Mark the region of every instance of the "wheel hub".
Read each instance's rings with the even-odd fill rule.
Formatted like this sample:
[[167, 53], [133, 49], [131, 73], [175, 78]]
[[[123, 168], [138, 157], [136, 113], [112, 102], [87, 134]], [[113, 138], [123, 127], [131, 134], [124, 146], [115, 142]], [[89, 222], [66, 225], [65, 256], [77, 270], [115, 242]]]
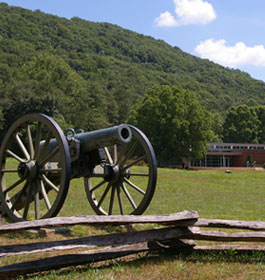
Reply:
[[38, 172], [37, 162], [35, 160], [31, 160], [27, 162], [21, 162], [18, 167], [17, 171], [20, 178], [23, 178], [32, 181], [36, 179]]
[[130, 177], [130, 170], [128, 169], [125, 171], [123, 173], [119, 165], [105, 165], [104, 168], [104, 177], [105, 181], [110, 182], [118, 182], [122, 177], [126, 177], [128, 180]]
[[116, 182], [120, 179], [121, 175], [120, 167], [117, 165], [105, 165], [104, 168], [104, 177], [105, 181], [110, 182]]

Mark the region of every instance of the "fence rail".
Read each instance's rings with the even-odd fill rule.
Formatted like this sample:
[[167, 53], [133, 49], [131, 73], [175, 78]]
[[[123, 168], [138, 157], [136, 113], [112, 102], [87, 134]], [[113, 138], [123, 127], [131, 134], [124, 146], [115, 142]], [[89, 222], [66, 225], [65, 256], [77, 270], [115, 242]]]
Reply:
[[[93, 216], [71, 217], [58, 217], [49, 219], [24, 222], [0, 226], [0, 233], [46, 227], [81, 224], [92, 225], [123, 225], [144, 223], [157, 224], [163, 225], [163, 227], [137, 231], [93, 236], [57, 241], [31, 243], [14, 245], [0, 246], [0, 258], [17, 255], [35, 254], [42, 252], [48, 252], [61, 251], [60, 255], [36, 260], [18, 263], [0, 267], [0, 279], [5, 279], [39, 271], [45, 271], [70, 266], [111, 259], [137, 253], [156, 250], [175, 249], [183, 250], [183, 248], [191, 250], [243, 250], [248, 251], [250, 250], [265, 251], [265, 222], [259, 221], [244, 221], [208, 219], [200, 219], [197, 212], [193, 211], [184, 211], [179, 213], [167, 215], [131, 216]], [[212, 228], [229, 228], [240, 229], [240, 232], [224, 232], [211, 230]], [[214, 245], [197, 246], [195, 240], [213, 241]], [[79, 252], [62, 254], [63, 250], [75, 250], [84, 248], [88, 250]], [[243, 244], [234, 244], [237, 242], [251, 242], [251, 245]], [[203, 230], [200, 228], [210, 228], [210, 229]], [[242, 233], [241, 229], [248, 230]], [[217, 242], [226, 242], [221, 244]]]

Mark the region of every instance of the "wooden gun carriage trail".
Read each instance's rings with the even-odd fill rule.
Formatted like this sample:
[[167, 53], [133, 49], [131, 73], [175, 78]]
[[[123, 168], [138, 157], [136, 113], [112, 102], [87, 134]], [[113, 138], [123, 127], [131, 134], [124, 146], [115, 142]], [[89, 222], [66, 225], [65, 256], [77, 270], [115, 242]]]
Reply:
[[[139, 215], [143, 213], [150, 203], [156, 187], [157, 169], [156, 159], [152, 146], [146, 136], [140, 130], [133, 126], [123, 124], [90, 132], [76, 131], [69, 129], [64, 133], [57, 123], [51, 118], [43, 114], [32, 113], [24, 116], [15, 121], [6, 134], [1, 145], [0, 154], [0, 193], [2, 213], [8, 216], [11, 221], [35, 220], [57, 216], [62, 207], [68, 191], [69, 183], [71, 179], [83, 177], [87, 199], [95, 212], [100, 215], [128, 214]], [[144, 166], [139, 173], [137, 166]]]

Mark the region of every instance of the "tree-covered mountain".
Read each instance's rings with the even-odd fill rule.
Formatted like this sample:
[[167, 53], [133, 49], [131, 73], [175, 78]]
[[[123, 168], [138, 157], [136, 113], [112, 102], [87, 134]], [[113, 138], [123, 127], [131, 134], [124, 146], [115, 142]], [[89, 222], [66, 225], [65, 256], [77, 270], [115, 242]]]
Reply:
[[0, 117], [6, 126], [20, 114], [36, 110], [48, 113], [57, 119], [75, 127], [81, 127], [85, 129], [92, 129], [105, 125], [126, 121], [135, 103], [141, 99], [148, 88], [159, 85], [177, 86], [194, 93], [200, 102], [208, 111], [223, 113], [232, 105], [246, 104], [250, 105], [265, 104], [265, 83], [251, 78], [249, 74], [236, 70], [232, 70], [203, 59], [188, 54], [159, 40], [130, 31], [108, 23], [97, 23], [83, 20], [75, 16], [70, 20], [43, 13], [39, 10], [33, 11], [16, 7], [11, 7], [4, 3], [0, 3], [0, 94], [2, 111]]

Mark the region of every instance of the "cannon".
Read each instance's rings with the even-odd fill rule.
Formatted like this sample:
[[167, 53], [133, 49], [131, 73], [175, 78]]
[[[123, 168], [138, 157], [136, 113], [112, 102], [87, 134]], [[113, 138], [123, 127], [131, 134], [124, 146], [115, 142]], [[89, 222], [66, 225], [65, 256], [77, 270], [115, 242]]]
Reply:
[[8, 130], [2, 142], [0, 152], [0, 188], [1, 212], [9, 217], [10, 221], [34, 220], [53, 217], [58, 214], [64, 203], [69, 187], [70, 180], [77, 178], [83, 178], [85, 191], [89, 203], [97, 215], [123, 215], [127, 214], [138, 215], [142, 214], [151, 202], [156, 187], [157, 167], [155, 155], [151, 144], [143, 132], [131, 125], [124, 124], [88, 132], [78, 131], [76, 132], [72, 129], [67, 129], [64, 133], [58, 124], [49, 116], [37, 113], [31, 113], [23, 116], [14, 122]]

